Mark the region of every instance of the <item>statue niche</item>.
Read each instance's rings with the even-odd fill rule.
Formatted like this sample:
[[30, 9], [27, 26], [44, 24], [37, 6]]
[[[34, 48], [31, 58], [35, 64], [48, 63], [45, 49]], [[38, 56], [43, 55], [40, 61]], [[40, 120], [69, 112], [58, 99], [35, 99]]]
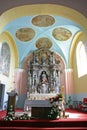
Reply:
[[[32, 58], [29, 62], [28, 60], [28, 89], [29, 93], [47, 93], [45, 94], [52, 93], [60, 93], [60, 79], [59, 81], [60, 77], [59, 64], [59, 59], [56, 59], [55, 56], [54, 52], [51, 51], [45, 48], [41, 49], [39, 49], [33, 52], [32, 54]], [[57, 62], [55, 61], [58, 60]]]

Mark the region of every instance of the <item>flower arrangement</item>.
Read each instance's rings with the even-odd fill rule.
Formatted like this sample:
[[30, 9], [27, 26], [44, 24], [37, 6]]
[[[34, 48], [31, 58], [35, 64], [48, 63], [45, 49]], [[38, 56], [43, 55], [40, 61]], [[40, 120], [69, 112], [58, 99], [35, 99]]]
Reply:
[[20, 116], [15, 116], [15, 114], [14, 109], [12, 104], [9, 108], [9, 111], [3, 119], [6, 121], [21, 120], [29, 120], [30, 118], [27, 113], [25, 113]]
[[60, 111], [61, 111], [58, 106], [57, 104], [56, 106], [56, 102], [54, 105], [54, 102], [61, 101], [62, 101], [62, 94], [57, 94], [56, 96], [49, 98], [50, 103], [52, 103], [52, 107], [48, 114], [48, 118], [51, 119], [56, 119], [58, 115], [60, 118]]
[[51, 109], [48, 114], [48, 119], [56, 119], [59, 114], [59, 110], [57, 105], [53, 105]]
[[3, 119], [6, 121], [21, 120], [29, 120], [31, 118], [27, 115], [29, 114], [24, 113], [24, 114], [20, 116], [16, 116], [11, 113], [7, 114]]
[[50, 102], [52, 103], [58, 101], [62, 101], [62, 94], [58, 94], [54, 97], [49, 98]]

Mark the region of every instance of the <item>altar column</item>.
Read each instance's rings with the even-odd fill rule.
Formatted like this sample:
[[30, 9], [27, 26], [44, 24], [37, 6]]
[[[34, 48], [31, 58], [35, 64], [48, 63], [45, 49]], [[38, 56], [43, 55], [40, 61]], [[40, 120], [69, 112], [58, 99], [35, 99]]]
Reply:
[[74, 92], [74, 84], [73, 73], [73, 69], [69, 68], [70, 69], [66, 69], [65, 72], [65, 94], [68, 95], [72, 95]]

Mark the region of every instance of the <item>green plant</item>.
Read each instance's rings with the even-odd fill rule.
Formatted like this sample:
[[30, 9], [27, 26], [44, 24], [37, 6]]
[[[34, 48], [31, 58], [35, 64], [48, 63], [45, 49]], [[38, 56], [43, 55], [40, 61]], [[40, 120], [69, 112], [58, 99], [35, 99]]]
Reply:
[[71, 96], [69, 96], [67, 102], [66, 101], [66, 106], [68, 106], [68, 108], [72, 108], [72, 100]]

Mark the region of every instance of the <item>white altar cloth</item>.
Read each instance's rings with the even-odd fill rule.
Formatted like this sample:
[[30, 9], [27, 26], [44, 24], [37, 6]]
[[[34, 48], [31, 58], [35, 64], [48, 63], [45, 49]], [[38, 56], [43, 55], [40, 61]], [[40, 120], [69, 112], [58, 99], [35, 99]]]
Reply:
[[34, 107], [52, 107], [52, 105], [49, 100], [30, 100], [26, 99], [25, 102], [25, 106]]
[[40, 93], [33, 93], [29, 95], [29, 99], [32, 100], [46, 100], [55, 96], [56, 96], [56, 93], [52, 93], [46, 94], [42, 93], [38, 94]]

